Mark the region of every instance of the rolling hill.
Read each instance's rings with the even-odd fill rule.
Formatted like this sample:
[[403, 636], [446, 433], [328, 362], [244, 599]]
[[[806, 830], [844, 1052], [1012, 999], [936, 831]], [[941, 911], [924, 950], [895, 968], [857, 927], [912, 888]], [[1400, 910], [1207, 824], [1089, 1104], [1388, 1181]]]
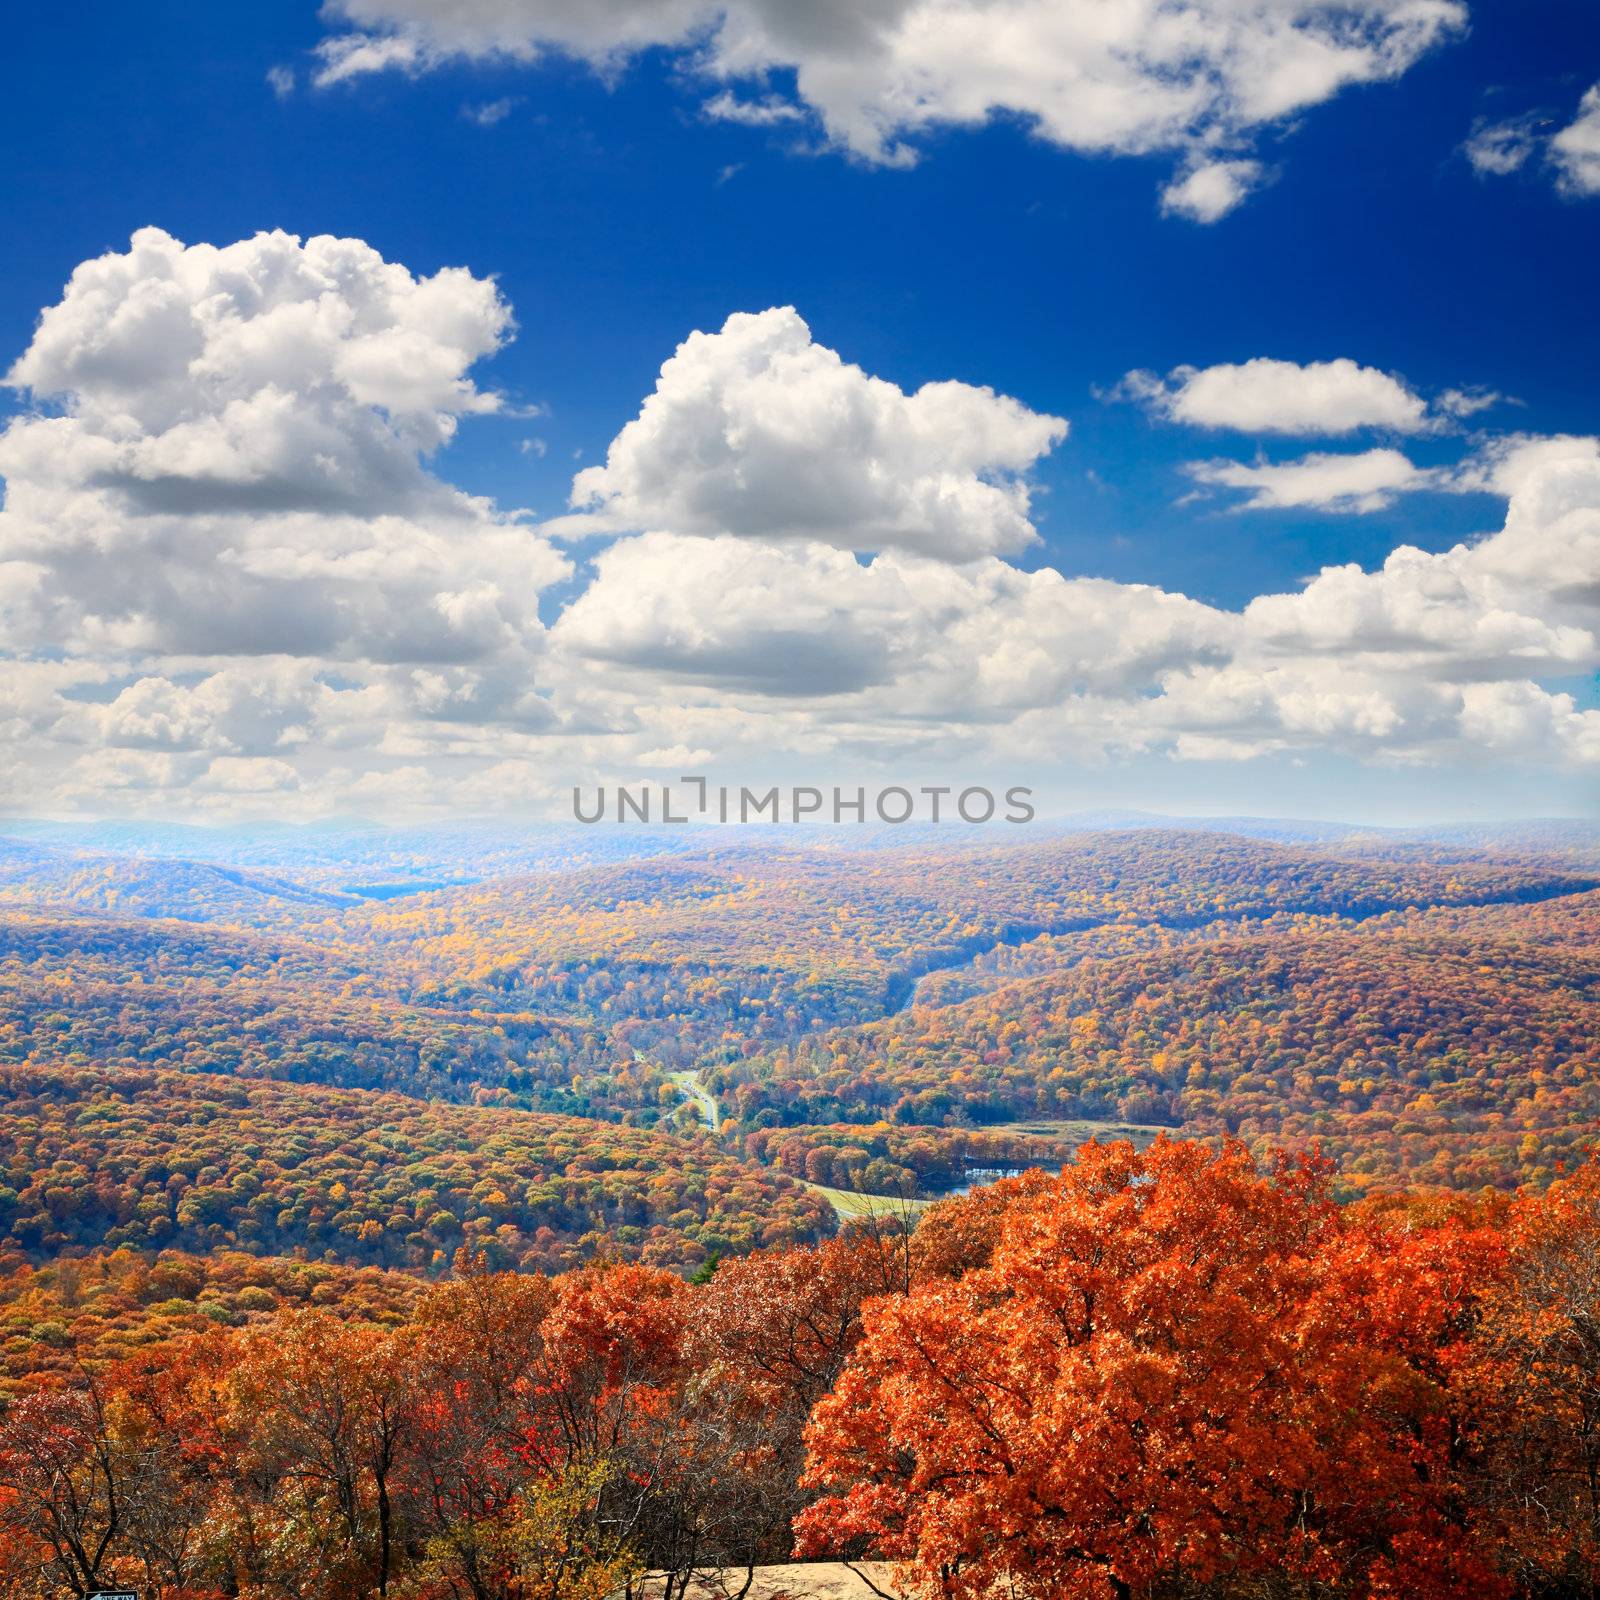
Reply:
[[399, 1095], [99, 1067], [0, 1068], [0, 1239], [30, 1259], [115, 1246], [308, 1254], [339, 1262], [443, 1271], [461, 1249], [502, 1266], [555, 1269], [600, 1253], [662, 1265], [695, 1265], [709, 1254], [815, 1238], [832, 1227], [827, 1208], [794, 1182], [700, 1143], [570, 1118], [419, 1102]]
[[[1600, 927], [1600, 901], [1590, 894], [1560, 915], [1514, 908], [1498, 930], [1486, 912], [1471, 932], [1413, 932], [1405, 922], [1271, 937], [1217, 939], [1089, 961], [1054, 974], [1006, 985], [958, 1005], [930, 1007], [720, 1067], [710, 1079], [728, 1111], [746, 1122], [943, 1124], [1079, 1117], [1163, 1123], [1189, 1133], [1297, 1145], [1319, 1139], [1355, 1186], [1401, 1179], [1469, 1186], [1546, 1180], [1600, 1135]], [[1521, 936], [1553, 922], [1566, 931], [1561, 941]]]

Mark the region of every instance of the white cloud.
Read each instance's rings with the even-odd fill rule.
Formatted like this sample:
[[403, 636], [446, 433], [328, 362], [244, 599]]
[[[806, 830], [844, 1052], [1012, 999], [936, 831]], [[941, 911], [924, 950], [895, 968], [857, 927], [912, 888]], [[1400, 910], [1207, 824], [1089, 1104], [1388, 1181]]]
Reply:
[[1569, 437], [1544, 440], [1518, 440], [1493, 455], [1488, 486], [1510, 497], [1504, 528], [1474, 548], [1474, 559], [1526, 606], [1547, 617], [1594, 631], [1600, 624], [1600, 438]]
[[1161, 196], [1163, 211], [1203, 224], [1215, 223], [1239, 206], [1262, 182], [1265, 170], [1260, 162], [1246, 158], [1204, 162], [1166, 185]]
[[486, 128], [494, 126], [507, 118], [515, 108], [517, 101], [514, 97], [502, 97], [492, 101], [481, 103], [468, 103], [462, 107], [462, 115], [477, 126]]
[[1585, 197], [1600, 194], [1600, 83], [1587, 90], [1581, 101], [1574, 121], [1553, 135], [1549, 142], [1548, 155], [1558, 174], [1558, 186], [1573, 197]]
[[1338, 661], [1280, 666], [1235, 665], [1176, 677], [1150, 715], [1180, 760], [1254, 760], [1266, 755], [1336, 750], [1361, 760], [1422, 767], [1496, 759], [1524, 760], [1544, 768], [1588, 765], [1600, 759], [1600, 712], [1577, 709], [1570, 695], [1547, 692], [1531, 681], [1460, 685], [1426, 676], [1356, 670]]
[[293, 94], [296, 84], [296, 76], [293, 69], [285, 65], [274, 65], [266, 72], [266, 81], [276, 97], [281, 100], [286, 99]]
[[[1003, 558], [1032, 535], [1024, 475], [1065, 426], [981, 388], [936, 383], [908, 395], [818, 347], [794, 312], [767, 312], [688, 339], [600, 467], [578, 474], [579, 531], [612, 530], [548, 630], [537, 615], [540, 593], [572, 572], [539, 532], [448, 486], [427, 460], [459, 420], [497, 405], [468, 374], [508, 334], [509, 312], [488, 284], [465, 273], [420, 280], [356, 243], [264, 237], [212, 251], [142, 234], [131, 252], [84, 264], [13, 371], [56, 406], [14, 419], [0, 439], [0, 735], [13, 759], [0, 781], [4, 804], [36, 810], [125, 808], [208, 817], [517, 808], [623, 772], [804, 759], [810, 770], [1055, 770], [1091, 761], [1340, 756], [1381, 763], [1514, 763], [1536, 775], [1600, 764], [1600, 713], [1574, 699], [1569, 683], [1600, 668], [1600, 439], [1503, 437], [1455, 468], [1420, 468], [1392, 449], [1266, 464], [1198, 463], [1197, 476], [1269, 506], [1361, 509], [1418, 486], [1505, 496], [1500, 531], [1437, 554], [1403, 545], [1375, 570], [1334, 563], [1299, 588], [1228, 610], [1150, 586], [1025, 569]], [[1399, 381], [1350, 365], [1368, 402]], [[1350, 415], [1323, 398], [1321, 425]]]
[[550, 53], [576, 57], [609, 74], [651, 47], [677, 51], [702, 76], [726, 86], [710, 105], [744, 120], [789, 119], [772, 97], [739, 98], [730, 86], [747, 83], [760, 89], [771, 73], [793, 71], [796, 97], [834, 145], [865, 161], [902, 166], [914, 161], [918, 137], [941, 126], [976, 126], [1000, 114], [1020, 118], [1040, 139], [1080, 153], [1179, 154], [1187, 174], [1165, 192], [1167, 208], [1212, 221], [1236, 204], [1261, 176], [1246, 147], [1258, 133], [1328, 100], [1348, 86], [1397, 79], [1427, 52], [1463, 31], [1468, 11], [1459, 0], [875, 0], [798, 5], [789, 0], [476, 0], [470, 7], [441, 0], [331, 0], [324, 13], [349, 28], [321, 44], [318, 81], [327, 85], [382, 70], [418, 72], [454, 59], [534, 61]]
[[428, 64], [428, 56], [415, 40], [402, 35], [367, 36], [359, 33], [329, 38], [317, 49], [321, 64], [313, 80], [319, 86], [325, 86], [388, 70], [415, 71]]
[[1336, 513], [1372, 513], [1391, 505], [1398, 494], [1432, 486], [1440, 481], [1434, 472], [1415, 466], [1402, 452], [1382, 447], [1355, 454], [1314, 453], [1290, 462], [1248, 464], [1224, 460], [1190, 462], [1185, 470], [1203, 486], [1245, 491], [1248, 496], [1239, 509], [1248, 510], [1312, 509]]
[[1244, 362], [1174, 369], [1164, 380], [1149, 372], [1129, 372], [1117, 391], [1144, 404], [1162, 419], [1190, 426], [1260, 434], [1340, 436], [1368, 427], [1402, 433], [1418, 433], [1430, 428], [1427, 403], [1400, 378], [1346, 358], [1302, 364], [1260, 356]]
[[653, 767], [680, 774], [713, 760], [715, 753], [708, 749], [691, 749], [681, 743], [668, 748], [640, 751], [635, 759], [640, 767]]
[[107, 254], [77, 268], [60, 303], [45, 310], [31, 344], [3, 381], [44, 401], [64, 401], [66, 416], [25, 418], [6, 429], [3, 447], [8, 478], [39, 472], [56, 484], [91, 482], [127, 497], [139, 511], [306, 511], [465, 507], [465, 498], [426, 475], [417, 457], [450, 440], [460, 415], [497, 410], [498, 396], [479, 392], [464, 373], [473, 362], [497, 349], [510, 328], [510, 315], [492, 283], [455, 268], [418, 280], [359, 241], [266, 234], [228, 247], [184, 246], [158, 229], [143, 229], [125, 254]]
[[1600, 445], [1569, 440], [1524, 442], [1493, 468], [1514, 494], [1502, 533], [1437, 554], [1402, 546], [1378, 570], [1330, 566], [1296, 593], [1262, 595], [1235, 614], [1150, 587], [1022, 571], [993, 557], [958, 567], [896, 552], [864, 564], [824, 545], [758, 546], [738, 539], [653, 535], [617, 542], [598, 561], [594, 582], [564, 615], [551, 636], [554, 653], [605, 664], [610, 691], [639, 707], [659, 684], [704, 716], [761, 713], [763, 737], [785, 748], [920, 751], [935, 731], [938, 749], [1107, 754], [1166, 749], [1186, 759], [1241, 759], [1269, 753], [1343, 752], [1363, 759], [1429, 763], [1514, 750], [1536, 764], [1600, 759], [1600, 715], [1537, 681], [1593, 671], [1600, 661]]
[[1, 613], [0, 649], [68, 648], [97, 653], [278, 654], [375, 661], [456, 661], [537, 639], [537, 597], [567, 566], [537, 534], [439, 480], [424, 459], [453, 436], [459, 418], [497, 410], [498, 398], [475, 387], [466, 372], [508, 337], [511, 315], [492, 283], [455, 268], [419, 279], [359, 241], [266, 234], [222, 248], [183, 245], [157, 229], [141, 230], [127, 250], [82, 263], [5, 380], [38, 404], [0, 432], [0, 472], [7, 482], [0, 522], [0, 560], [13, 575]]
[[662, 368], [655, 391], [612, 442], [604, 465], [585, 469], [575, 477], [572, 502], [582, 513], [548, 526], [565, 534], [649, 529], [765, 540], [814, 539], [848, 550], [909, 549], [958, 561], [1023, 548], [1035, 538], [1025, 471], [1066, 434], [1066, 424], [986, 389], [955, 382], [928, 383], [910, 395], [814, 342], [806, 325], [790, 307], [735, 315], [716, 334], [693, 333]]
[[696, 754], [683, 769], [770, 770], [775, 760], [803, 757], [810, 771], [925, 768], [1025, 772], [1162, 754], [1205, 762], [1331, 755], [1422, 766], [1514, 760], [1536, 774], [1600, 763], [1600, 714], [1539, 679], [1565, 679], [1600, 668], [1600, 440], [1519, 440], [1481, 465], [1481, 484], [1512, 496], [1501, 532], [1438, 554], [1402, 546], [1377, 570], [1332, 565], [1296, 592], [1262, 595], [1236, 613], [1146, 586], [1025, 571], [993, 556], [959, 565], [898, 551], [865, 562], [828, 544], [655, 533], [620, 539], [597, 556], [592, 579], [552, 628], [536, 688], [516, 663], [339, 670], [285, 659], [184, 675], [172, 669], [108, 685], [103, 664], [0, 663], [0, 725], [31, 753], [30, 804], [112, 803], [205, 815], [511, 807], [530, 805], [574, 782], [656, 769], [675, 748]]
[[740, 98], [730, 91], [724, 91], [704, 103], [701, 112], [711, 120], [730, 122], [753, 127], [768, 127], [803, 120], [806, 114], [802, 108], [776, 95], [768, 95], [755, 99]]
[[597, 562], [595, 582], [562, 616], [551, 638], [556, 649], [670, 681], [784, 698], [856, 696], [859, 703], [904, 719], [958, 720], [1055, 704], [1065, 695], [1090, 691], [1129, 695], [1153, 688], [1161, 671], [1176, 664], [1224, 657], [1235, 625], [1211, 607], [1143, 585], [1065, 578], [1050, 568], [1029, 574], [995, 558], [958, 567], [908, 554], [883, 554], [867, 564], [824, 544], [766, 546], [733, 539], [651, 534], [615, 543]]
[[120, 801], [128, 792], [173, 793], [187, 790], [204, 770], [205, 762], [137, 750], [103, 749], [84, 754], [71, 763], [64, 788], [67, 794], [116, 795]]
[[219, 757], [210, 762], [204, 774], [196, 780], [196, 788], [203, 792], [213, 791], [237, 796], [277, 795], [300, 788], [299, 775], [293, 767], [281, 760], [257, 758]]
[[1470, 165], [1481, 175], [1508, 175], [1521, 169], [1538, 150], [1546, 120], [1536, 112], [1495, 122], [1479, 121], [1462, 147]]
[[1592, 436], [1507, 434], [1488, 441], [1452, 472], [1449, 486], [1463, 492], [1484, 492], [1506, 496], [1515, 506], [1525, 502], [1526, 492], [1539, 482], [1558, 481], [1561, 474], [1548, 470], [1570, 465], [1583, 471], [1600, 461], [1600, 440]]
[[1507, 757], [1522, 756], [1533, 762], [1547, 761], [1553, 748], [1571, 761], [1585, 765], [1600, 764], [1600, 712], [1578, 710], [1571, 694], [1546, 692], [1533, 682], [1524, 681], [1469, 684], [1462, 687], [1459, 726], [1462, 739], [1473, 747], [1496, 750]]
[[1352, 564], [1325, 568], [1298, 593], [1260, 596], [1244, 609], [1244, 626], [1257, 647], [1270, 656], [1319, 656], [1353, 668], [1378, 657], [1438, 677], [1471, 680], [1558, 674], [1583, 670], [1596, 644], [1590, 630], [1557, 621], [1547, 600], [1508, 587], [1482, 548], [1460, 546], [1439, 556], [1402, 545], [1373, 573]]
[[775, 695], [812, 696], [851, 692], [882, 683], [891, 675], [892, 658], [909, 640], [882, 582], [849, 553], [821, 545], [773, 548], [731, 538], [700, 539], [657, 533], [618, 542], [597, 559], [595, 581], [568, 609], [555, 630], [562, 647], [580, 656], [671, 679]]
[[160, 675], [138, 677], [107, 703], [82, 705], [65, 719], [61, 732], [123, 748], [213, 751], [233, 755], [289, 748], [307, 742], [324, 700], [331, 694], [307, 664], [285, 659], [223, 669], [187, 686]]
[[1510, 495], [1506, 521], [1498, 534], [1436, 554], [1401, 546], [1374, 572], [1349, 565], [1326, 568], [1298, 593], [1260, 596], [1243, 610], [1240, 644], [1227, 666], [1177, 674], [1166, 683], [1168, 728], [1226, 738], [1246, 754], [1271, 749], [1341, 748], [1365, 758], [1430, 762], [1494, 753], [1548, 767], [1600, 760], [1600, 711], [1578, 707], [1570, 694], [1537, 681], [1593, 673], [1600, 664], [1600, 440], [1571, 438], [1515, 441], [1491, 456], [1477, 484]]
[[1558, 191], [1577, 200], [1600, 195], [1600, 82], [1583, 94], [1572, 121], [1550, 133], [1553, 118], [1537, 110], [1498, 122], [1478, 122], [1462, 147], [1470, 163], [1480, 175], [1509, 175], [1527, 167], [1532, 158], [1542, 150], [1546, 167], [1553, 174]]
[[1464, 420], [1506, 403], [1517, 404], [1497, 391], [1484, 388], [1446, 389], [1433, 399], [1433, 411], [1440, 417]]

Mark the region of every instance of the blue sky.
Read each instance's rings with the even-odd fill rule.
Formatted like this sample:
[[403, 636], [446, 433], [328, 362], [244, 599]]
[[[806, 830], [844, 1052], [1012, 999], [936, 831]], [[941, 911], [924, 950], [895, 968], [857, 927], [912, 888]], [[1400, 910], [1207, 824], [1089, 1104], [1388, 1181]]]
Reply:
[[[1266, 182], [1212, 224], [1163, 213], [1159, 196], [1184, 154], [1083, 154], [1038, 136], [1018, 114], [918, 131], [909, 171], [842, 154], [799, 118], [757, 128], [707, 117], [708, 92], [685, 48], [652, 46], [598, 71], [567, 56], [529, 63], [435, 48], [422, 67], [314, 86], [318, 50], [358, 25], [380, 39], [405, 28], [375, 3], [329, 19], [308, 4], [36, 7], [8, 21], [12, 70], [0, 111], [7, 156], [0, 183], [12, 235], [0, 262], [0, 352], [20, 357], [74, 269], [153, 224], [187, 244], [229, 245], [268, 228], [360, 240], [420, 278], [452, 266], [493, 281], [514, 312], [517, 335], [471, 365], [471, 381], [504, 397], [496, 414], [468, 415], [427, 467], [451, 486], [545, 518], [565, 512], [573, 470], [600, 462], [682, 338], [739, 312], [794, 305], [818, 344], [909, 393], [930, 380], [984, 385], [1070, 427], [1027, 471], [1036, 541], [1006, 557], [1017, 568], [1154, 586], [1230, 612], [1341, 562], [1373, 568], [1402, 543], [1438, 553], [1502, 527], [1505, 493], [1417, 488], [1368, 513], [1240, 510], [1238, 492], [1193, 493], [1192, 461], [1287, 462], [1314, 453], [1396, 448], [1420, 469], [1458, 467], [1494, 436], [1600, 435], [1595, 263], [1600, 257], [1600, 199], [1560, 189], [1542, 140], [1572, 121], [1600, 70], [1600, 17], [1585, 0], [1476, 0], [1469, 19], [1390, 81], [1355, 85], [1250, 131], [1243, 154], [1264, 164]], [[1262, 357], [1301, 364], [1342, 359], [1398, 377], [1419, 397], [1478, 387], [1508, 399], [1448, 429], [1291, 436], [1178, 426], [1111, 392], [1128, 371], [1240, 363]], [[1259, 771], [1265, 801], [1316, 810], [1288, 772], [1376, 770], [1395, 803], [1424, 789], [1415, 753], [1279, 742], [1250, 764], [1213, 768], [1198, 797], [1235, 807]], [[1538, 767], [1541, 788], [1575, 810], [1593, 786], [1588, 761], [1454, 749], [1436, 760], [1471, 778], [1486, 807], [1522, 809], [1502, 778], [1507, 759]], [[102, 698], [149, 677], [190, 691], [224, 653], [143, 646], [97, 665]], [[1462, 151], [1475, 126], [1542, 114], [1518, 171], [1481, 174]], [[321, 803], [314, 734], [291, 756], [229, 737], [207, 750], [294, 767], [305, 807]], [[1070, 792], [1133, 799], [1165, 757], [1152, 747]], [[1594, 704], [1593, 667], [1579, 648], [1533, 678], [1583, 711]], [[590, 580], [593, 540], [565, 549], [575, 568], [544, 586], [538, 614], [547, 627]], [[163, 783], [126, 803], [171, 808], [211, 770], [149, 741], [170, 757]], [[12, 647], [15, 660], [86, 655], [78, 635]], [[795, 94], [794, 74], [778, 66], [759, 93]], [[357, 670], [348, 648], [320, 663], [321, 676]], [[6, 403], [21, 418], [42, 402], [21, 388]], [[599, 774], [609, 758], [592, 748], [571, 765]], [[722, 758], [702, 736], [662, 742]]]

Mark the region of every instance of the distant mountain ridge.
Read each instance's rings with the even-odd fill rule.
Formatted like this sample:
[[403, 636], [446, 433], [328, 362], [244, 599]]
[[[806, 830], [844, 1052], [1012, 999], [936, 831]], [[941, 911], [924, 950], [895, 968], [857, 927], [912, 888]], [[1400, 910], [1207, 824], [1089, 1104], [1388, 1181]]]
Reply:
[[238, 921], [248, 925], [275, 919], [284, 907], [337, 909], [355, 903], [358, 897], [311, 887], [288, 878], [205, 861], [113, 855], [42, 848], [0, 840], [0, 903], [7, 902], [199, 921]]

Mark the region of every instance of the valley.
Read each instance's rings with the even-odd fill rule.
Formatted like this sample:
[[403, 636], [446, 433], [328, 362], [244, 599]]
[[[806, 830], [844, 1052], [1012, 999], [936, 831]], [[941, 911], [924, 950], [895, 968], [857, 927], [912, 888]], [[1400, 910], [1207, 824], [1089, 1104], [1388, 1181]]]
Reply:
[[[1153, 827], [1125, 833], [1043, 830], [1023, 843], [967, 836], [854, 839], [710, 830], [696, 849], [678, 835], [572, 839], [568, 834], [397, 836], [387, 858], [370, 830], [353, 839], [350, 858], [373, 882], [451, 885], [367, 900], [328, 888], [342, 859], [336, 837], [273, 835], [255, 857], [233, 836], [217, 863], [165, 857], [155, 836], [134, 855], [73, 846], [64, 831], [5, 845], [0, 893], [0, 1064], [13, 1086], [92, 1067], [106, 1084], [145, 1074], [158, 1101], [209, 1079], [266, 1085], [311, 1107], [322, 1090], [407, 1097], [469, 1122], [519, 1112], [714, 1142], [723, 1153], [833, 1191], [928, 1197], [961, 1185], [965, 1172], [1061, 1162], [1086, 1137], [1239, 1137], [1258, 1150], [1324, 1148], [1350, 1191], [1419, 1179], [1455, 1187], [1546, 1180], [1600, 1130], [1595, 1058], [1600, 845], [1574, 825], [1484, 847], [1451, 839], [1291, 839]], [[474, 859], [520, 869], [466, 883], [464, 837]], [[224, 1226], [217, 1243], [250, 1242]]]
[[[665, 838], [442, 830], [395, 835], [86, 832], [0, 840], [0, 1535], [47, 1549], [57, 1485], [69, 1483], [109, 1554], [95, 1571], [190, 1599], [193, 1573], [266, 1573], [284, 1596], [306, 1571], [360, 1573], [349, 1593], [381, 1593], [388, 1525], [412, 1576], [446, 1572], [455, 1588], [403, 1590], [407, 1600], [471, 1595], [487, 1539], [549, 1540], [588, 1587], [551, 1597], [593, 1600], [648, 1567], [684, 1591], [792, 1571], [823, 1586], [902, 1456], [859, 1456], [889, 1426], [921, 1436], [930, 1461], [1038, 1383], [1078, 1382], [1057, 1288], [1078, 1283], [1095, 1352], [1074, 1408], [1098, 1429], [1085, 1472], [1181, 1413], [1162, 1401], [1131, 1420], [1092, 1399], [1104, 1362], [1132, 1397], [1171, 1353], [1274, 1400], [1291, 1455], [1262, 1467], [1260, 1503], [1291, 1470], [1341, 1476], [1353, 1450], [1383, 1486], [1350, 1522], [1322, 1519], [1342, 1551], [1436, 1513], [1427, 1480], [1474, 1502], [1486, 1549], [1524, 1550], [1494, 1462], [1433, 1451], [1430, 1416], [1478, 1415], [1486, 1438], [1533, 1430], [1543, 1451], [1571, 1449], [1556, 1403], [1513, 1376], [1550, 1293], [1571, 1294], [1600, 1230], [1600, 831], [1573, 824], [1481, 838], [1042, 828], [1024, 838], [719, 833]], [[1261, 1401], [1228, 1417], [1227, 1482], [1249, 1464]], [[1361, 1401], [1376, 1361], [1416, 1415]], [[7, 1555], [0, 1544], [0, 1593], [18, 1593]]]

